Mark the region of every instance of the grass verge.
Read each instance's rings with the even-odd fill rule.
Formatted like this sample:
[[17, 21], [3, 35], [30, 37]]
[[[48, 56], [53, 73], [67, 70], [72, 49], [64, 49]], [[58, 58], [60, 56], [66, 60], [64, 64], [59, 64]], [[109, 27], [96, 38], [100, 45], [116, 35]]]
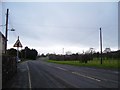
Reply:
[[103, 62], [101, 65], [100, 60], [95, 59], [93, 60], [87, 62], [89, 63], [81, 63], [78, 61], [58, 61], [52, 60], [48, 60], [48, 62], [60, 64], [65, 64], [69, 65], [80, 66], [93, 67], [101, 68], [108, 69], [116, 69], [120, 68], [120, 60], [103, 60]]

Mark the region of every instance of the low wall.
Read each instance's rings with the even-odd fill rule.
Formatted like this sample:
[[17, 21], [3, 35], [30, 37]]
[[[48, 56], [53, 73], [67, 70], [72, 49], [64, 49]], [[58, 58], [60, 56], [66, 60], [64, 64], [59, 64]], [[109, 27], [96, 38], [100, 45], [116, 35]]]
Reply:
[[5, 83], [9, 80], [10, 80], [11, 76], [12, 78], [13, 76], [17, 71], [17, 66], [16, 57], [6, 56], [3, 55], [2, 58], [2, 87], [4, 88]]

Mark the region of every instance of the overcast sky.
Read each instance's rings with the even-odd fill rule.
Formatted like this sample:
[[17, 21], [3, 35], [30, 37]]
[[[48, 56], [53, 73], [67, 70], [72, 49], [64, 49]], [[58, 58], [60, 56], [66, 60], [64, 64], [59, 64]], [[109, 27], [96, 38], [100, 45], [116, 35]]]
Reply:
[[[74, 53], [88, 50], [90, 47], [95, 48], [96, 52], [100, 50], [99, 45], [99, 30], [100, 26], [102, 28], [103, 40], [103, 51], [105, 47], [110, 48], [113, 50], [117, 50], [118, 48], [118, 3], [116, 2], [3, 2], [2, 5], [2, 24], [5, 24], [5, 19], [6, 9], [9, 8], [9, 28], [15, 28], [15, 32], [9, 31], [8, 34], [8, 48], [12, 48], [17, 39], [18, 35], [23, 46], [23, 47], [28, 46], [29, 48], [33, 48], [37, 50], [40, 54], [43, 53], [57, 53], [61, 54], [64, 47], [64, 51], [70, 51]], [[5, 28], [4, 26], [1, 32], [4, 34], [5, 32]]]

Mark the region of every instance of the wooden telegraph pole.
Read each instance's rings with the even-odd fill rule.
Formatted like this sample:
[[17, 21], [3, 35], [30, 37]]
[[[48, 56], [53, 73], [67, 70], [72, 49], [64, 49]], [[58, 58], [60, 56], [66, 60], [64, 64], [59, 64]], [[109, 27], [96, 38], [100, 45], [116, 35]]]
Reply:
[[100, 27], [100, 44], [101, 56], [100, 54], [101, 58], [101, 65], [102, 63], [102, 32]]
[[5, 38], [6, 36], [5, 45], [5, 54], [7, 51], [7, 40], [8, 28], [8, 17], [9, 9], [7, 9], [6, 18], [6, 29]]

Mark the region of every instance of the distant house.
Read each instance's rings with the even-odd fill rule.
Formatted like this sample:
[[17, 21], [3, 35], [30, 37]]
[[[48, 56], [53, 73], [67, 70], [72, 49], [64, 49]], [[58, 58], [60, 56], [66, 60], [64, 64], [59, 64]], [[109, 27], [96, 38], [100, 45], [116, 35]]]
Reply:
[[5, 41], [6, 39], [4, 35], [0, 32], [0, 53], [5, 53]]

